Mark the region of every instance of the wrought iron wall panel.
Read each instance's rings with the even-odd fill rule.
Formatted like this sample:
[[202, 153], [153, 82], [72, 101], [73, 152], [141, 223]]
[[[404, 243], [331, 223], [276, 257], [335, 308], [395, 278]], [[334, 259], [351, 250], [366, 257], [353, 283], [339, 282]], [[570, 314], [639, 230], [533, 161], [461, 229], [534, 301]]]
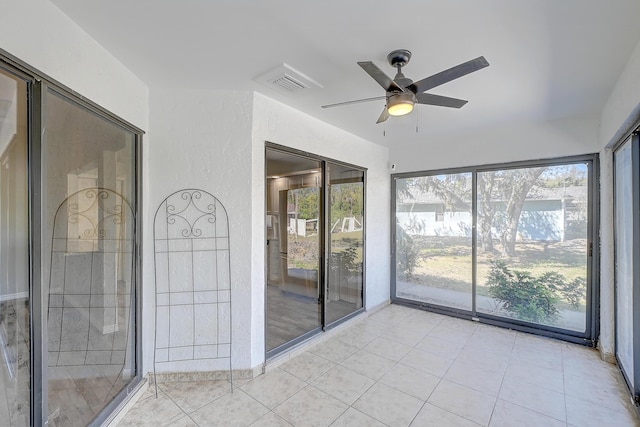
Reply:
[[154, 221], [154, 246], [156, 298], [156, 330], [154, 368], [159, 367], [166, 371], [183, 370], [198, 370], [188, 361], [227, 359], [231, 376], [231, 291], [228, 217], [224, 206], [208, 192], [196, 189], [186, 189], [174, 193], [165, 199], [157, 209]]

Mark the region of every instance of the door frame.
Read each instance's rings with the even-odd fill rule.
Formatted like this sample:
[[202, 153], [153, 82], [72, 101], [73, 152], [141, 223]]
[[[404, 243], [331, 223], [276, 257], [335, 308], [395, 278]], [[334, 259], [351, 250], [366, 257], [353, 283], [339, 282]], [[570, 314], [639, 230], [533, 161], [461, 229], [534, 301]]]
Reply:
[[[267, 302], [268, 257], [267, 236], [267, 229], [265, 225], [264, 230], [264, 336], [265, 362], [272, 359], [305, 341], [323, 332], [331, 329], [366, 311], [366, 208], [367, 168], [344, 162], [271, 142], [265, 140], [264, 159], [264, 178], [263, 185], [265, 193], [263, 212], [267, 213], [266, 182], [267, 160], [267, 152], [271, 151], [303, 157], [321, 163], [320, 213], [322, 218], [319, 222], [320, 249], [319, 247], [320, 258], [318, 278], [319, 282], [319, 297], [322, 302], [321, 317], [321, 322], [320, 326], [270, 350], [267, 349], [267, 323], [268, 319]], [[328, 163], [356, 169], [363, 172], [363, 262], [362, 285], [362, 306], [345, 316], [330, 323], [326, 322], [327, 317], [326, 313], [327, 307], [325, 299], [328, 284], [327, 280], [329, 265], [327, 261], [329, 254], [330, 227], [328, 223], [329, 217], [327, 211], [330, 207], [329, 192], [325, 190], [328, 184], [326, 171]]]
[[135, 310], [133, 331], [136, 335], [134, 353], [136, 374], [122, 391], [112, 399], [90, 424], [96, 426], [106, 424], [116, 417], [118, 409], [126, 404], [127, 398], [141, 388], [144, 383], [142, 375], [142, 230], [142, 163], [142, 139], [144, 131], [94, 102], [82, 96], [72, 89], [17, 58], [0, 48], [0, 67], [27, 82], [28, 132], [27, 160], [28, 164], [27, 184], [28, 188], [29, 281], [30, 347], [31, 367], [30, 390], [31, 396], [30, 409], [31, 425], [44, 425], [48, 414], [47, 394], [45, 390], [46, 382], [47, 344], [47, 318], [48, 302], [45, 296], [42, 266], [42, 231], [43, 199], [46, 195], [42, 195], [42, 169], [47, 160], [43, 156], [43, 136], [46, 130], [45, 115], [46, 109], [44, 93], [51, 89], [95, 115], [134, 134], [135, 157], [134, 196], [134, 230], [135, 242], [133, 263], [135, 282], [132, 287], [135, 294], [134, 306]]

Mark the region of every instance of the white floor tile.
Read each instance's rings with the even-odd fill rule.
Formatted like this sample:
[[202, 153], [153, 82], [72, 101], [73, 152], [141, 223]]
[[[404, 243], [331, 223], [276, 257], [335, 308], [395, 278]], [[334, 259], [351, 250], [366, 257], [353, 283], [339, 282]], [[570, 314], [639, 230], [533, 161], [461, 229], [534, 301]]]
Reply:
[[439, 382], [440, 378], [414, 368], [401, 364], [397, 364], [386, 373], [380, 380], [380, 382], [419, 399], [423, 401], [427, 400]]
[[566, 423], [512, 403], [499, 399], [496, 403], [495, 408], [489, 426], [492, 427], [511, 427], [515, 426], [522, 427], [565, 427]]
[[424, 402], [407, 394], [380, 383], [376, 383], [359, 399], [354, 403], [353, 407], [379, 421], [390, 426], [408, 426], [421, 408]]
[[565, 397], [564, 394], [534, 385], [521, 382], [506, 378], [505, 377], [499, 394], [499, 398], [518, 405], [543, 414], [564, 422], [566, 422]]
[[410, 427], [431, 427], [435, 426], [440, 427], [477, 427], [481, 425], [471, 421], [433, 405], [429, 403], [426, 403], [415, 418]]
[[461, 385], [443, 379], [436, 388], [427, 402], [445, 410], [482, 425], [487, 425], [490, 419], [496, 400], [496, 398]]
[[321, 427], [330, 425], [343, 413], [348, 409], [348, 405], [345, 404], [312, 386], [308, 386], [274, 409], [275, 413], [290, 423], [295, 426], [300, 426]]

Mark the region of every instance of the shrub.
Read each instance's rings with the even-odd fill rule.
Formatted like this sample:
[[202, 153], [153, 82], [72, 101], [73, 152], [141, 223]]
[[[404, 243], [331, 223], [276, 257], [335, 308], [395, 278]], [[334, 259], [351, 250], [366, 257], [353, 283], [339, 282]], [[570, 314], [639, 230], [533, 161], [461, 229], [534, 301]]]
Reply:
[[539, 277], [535, 277], [527, 272], [515, 270], [509, 270], [503, 261], [491, 261], [491, 269], [487, 281], [490, 295], [502, 301], [504, 308], [520, 319], [538, 323], [556, 321], [558, 316], [558, 310], [555, 305], [558, 300], [555, 287], [565, 279], [557, 273], [546, 273]]
[[405, 279], [409, 279], [412, 277], [413, 273], [419, 262], [420, 251], [419, 246], [409, 234], [405, 232], [400, 226], [396, 227], [397, 233], [396, 258], [396, 268], [397, 274]]

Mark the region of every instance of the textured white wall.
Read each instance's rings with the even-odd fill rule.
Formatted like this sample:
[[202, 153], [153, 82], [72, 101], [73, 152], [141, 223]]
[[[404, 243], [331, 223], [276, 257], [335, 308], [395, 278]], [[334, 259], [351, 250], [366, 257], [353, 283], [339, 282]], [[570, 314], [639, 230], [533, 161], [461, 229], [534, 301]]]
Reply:
[[[144, 213], [144, 270], [143, 292], [144, 304], [143, 323], [144, 372], [152, 370], [155, 319], [154, 302], [153, 223], [155, 213], [160, 203], [173, 192], [186, 188], [194, 188], [206, 190], [220, 200], [227, 210], [229, 218], [231, 255], [233, 342], [233, 353], [234, 369], [246, 369], [255, 365], [250, 359], [252, 344], [250, 332], [252, 317], [263, 315], [248, 309], [252, 303], [252, 270], [251, 261], [252, 211], [255, 207], [252, 201], [251, 137], [252, 95], [248, 92], [211, 92], [196, 90], [191, 91], [153, 88], [151, 92], [150, 132], [153, 142], [147, 146], [148, 165], [146, 170], [148, 207]], [[221, 359], [219, 365], [194, 363], [182, 370], [224, 370], [228, 368], [227, 362]]]
[[19, 1], [3, 1], [0, 7], [0, 48], [72, 89], [78, 93], [144, 130], [147, 128], [149, 105], [147, 86], [122, 64], [51, 3], [45, 0], [21, 0]]
[[452, 139], [446, 136], [426, 138], [420, 146], [409, 145], [398, 142], [390, 154], [390, 162], [396, 164], [397, 172], [416, 171], [489, 164], [560, 157], [573, 155], [594, 153], [599, 151], [597, 133], [598, 117], [594, 115], [569, 119], [535, 123], [531, 122], [519, 123], [511, 123], [479, 133], [471, 134], [461, 138]]
[[601, 299], [601, 323], [600, 350], [603, 357], [612, 361], [615, 354], [615, 323], [614, 300], [614, 246], [613, 223], [613, 165], [611, 148], [640, 118], [640, 49], [640, 41], [628, 61], [602, 111], [599, 138], [599, 144], [601, 160]]
[[[264, 153], [265, 141], [271, 142], [367, 168], [366, 217], [366, 298], [365, 307], [370, 308], [389, 301], [390, 281], [390, 173], [388, 169], [388, 149], [368, 142], [351, 134], [329, 125], [262, 95], [254, 94], [252, 161], [253, 176], [252, 193], [253, 208], [251, 212], [253, 229], [252, 239], [253, 293], [253, 313], [262, 313], [264, 309], [264, 238], [265, 234], [264, 223], [265, 190]], [[260, 362], [264, 357], [264, 316], [256, 315], [252, 325], [252, 359]]]

